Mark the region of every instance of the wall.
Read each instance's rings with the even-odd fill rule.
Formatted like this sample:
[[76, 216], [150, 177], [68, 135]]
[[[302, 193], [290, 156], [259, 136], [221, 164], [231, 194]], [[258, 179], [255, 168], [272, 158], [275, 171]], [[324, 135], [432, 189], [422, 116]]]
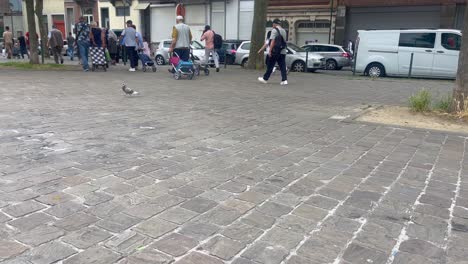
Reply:
[[[123, 16], [116, 16], [116, 10], [114, 6], [109, 2], [99, 2], [98, 7], [99, 17], [101, 17], [101, 8], [109, 8], [109, 24], [111, 29], [123, 29], [125, 21]], [[143, 27], [141, 23], [141, 18], [140, 18], [142, 10], [135, 10], [134, 8], [138, 5], [138, 1], [132, 1], [132, 5], [130, 7], [130, 16], [125, 17], [126, 20], [132, 20], [135, 25], [136, 25], [137, 29], [137, 31], [142, 32]], [[120, 4], [119, 4], [116, 6], [124, 6]]]
[[231, 0], [226, 5], [226, 35], [225, 39], [238, 39], [239, 23], [239, 0]]

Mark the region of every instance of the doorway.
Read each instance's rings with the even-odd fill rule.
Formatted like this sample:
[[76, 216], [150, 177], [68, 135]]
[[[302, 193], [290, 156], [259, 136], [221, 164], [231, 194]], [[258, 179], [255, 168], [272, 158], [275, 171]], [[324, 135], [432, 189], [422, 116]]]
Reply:
[[100, 22], [101, 27], [109, 28], [110, 24], [109, 17], [109, 8], [101, 8], [101, 24]]

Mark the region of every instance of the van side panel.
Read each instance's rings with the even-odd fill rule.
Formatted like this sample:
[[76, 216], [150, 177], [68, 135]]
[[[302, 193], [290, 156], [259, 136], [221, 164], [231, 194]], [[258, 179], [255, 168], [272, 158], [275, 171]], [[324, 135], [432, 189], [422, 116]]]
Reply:
[[356, 60], [356, 72], [363, 73], [369, 64], [376, 62], [382, 64], [385, 68], [386, 74], [391, 75], [398, 74], [398, 50], [399, 32], [395, 31], [359, 31], [359, 41], [358, 52]]

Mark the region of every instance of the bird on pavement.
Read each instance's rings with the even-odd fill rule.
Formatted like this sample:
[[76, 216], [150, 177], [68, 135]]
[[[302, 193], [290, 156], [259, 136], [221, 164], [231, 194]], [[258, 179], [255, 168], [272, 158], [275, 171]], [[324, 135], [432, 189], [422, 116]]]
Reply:
[[130, 87], [129, 89], [125, 83], [123, 83], [122, 88], [123, 92], [127, 95], [137, 95], [138, 93], [139, 92], [132, 90]]

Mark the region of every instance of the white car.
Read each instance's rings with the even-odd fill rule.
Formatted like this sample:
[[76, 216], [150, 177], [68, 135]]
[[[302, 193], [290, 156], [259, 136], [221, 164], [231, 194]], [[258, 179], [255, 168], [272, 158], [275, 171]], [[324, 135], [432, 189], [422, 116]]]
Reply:
[[[166, 40], [161, 40], [157, 49], [155, 53], [155, 61], [157, 65], [164, 65], [168, 63], [169, 61], [169, 49], [171, 45], [172, 41], [171, 39], [164, 39]], [[195, 60], [197, 60], [204, 61], [205, 55], [205, 48], [203, 44], [197, 41], [192, 41], [191, 47]]]
[[375, 77], [387, 76], [408, 76], [410, 72], [411, 57], [413, 56], [411, 76], [424, 77], [449, 78], [455, 78], [458, 66], [459, 50], [460, 50], [462, 35], [460, 30], [441, 29], [435, 30], [427, 29], [419, 30], [359, 30], [357, 40], [355, 68], [356, 72]]
[[[308, 71], [310, 72], [314, 72], [319, 69], [323, 69], [325, 66], [325, 59], [323, 56], [311, 53], [307, 55], [305, 50], [299, 47], [292, 43], [287, 44], [288, 53], [286, 56], [286, 65], [291, 71], [302, 72]], [[236, 55], [236, 59], [235, 63], [240, 64], [243, 68], [248, 61], [249, 53], [250, 51], [251, 41], [244, 41], [237, 50]], [[306, 68], [306, 59], [308, 63]], [[267, 55], [265, 51], [265, 56]]]

